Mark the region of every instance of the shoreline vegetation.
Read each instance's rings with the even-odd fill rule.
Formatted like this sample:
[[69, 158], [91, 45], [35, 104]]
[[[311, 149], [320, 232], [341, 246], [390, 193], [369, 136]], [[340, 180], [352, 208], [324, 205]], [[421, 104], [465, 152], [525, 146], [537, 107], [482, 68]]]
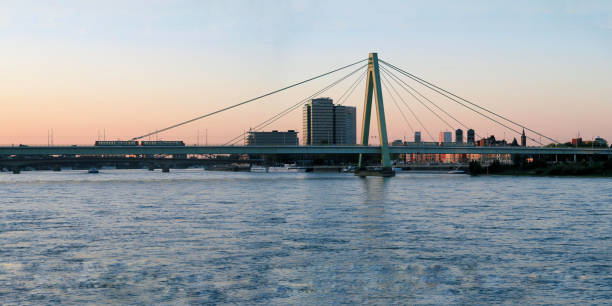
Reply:
[[537, 160], [528, 163], [523, 160], [516, 162], [511, 165], [502, 165], [499, 161], [495, 161], [487, 166], [483, 166], [477, 161], [471, 161], [469, 164], [469, 173], [474, 176], [490, 174], [493, 175], [510, 175], [543, 176], [564, 176], [587, 177], [612, 177], [612, 160], [609, 159], [604, 161], [585, 161], [571, 162], [565, 161], [552, 163], [541, 160]]

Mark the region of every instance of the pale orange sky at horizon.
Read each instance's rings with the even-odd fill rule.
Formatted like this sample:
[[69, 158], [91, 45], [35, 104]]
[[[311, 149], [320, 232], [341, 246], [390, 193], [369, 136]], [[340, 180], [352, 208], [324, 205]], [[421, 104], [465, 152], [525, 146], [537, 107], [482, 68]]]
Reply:
[[[421, 13], [403, 13], [400, 9], [383, 11], [371, 29], [356, 17], [371, 13], [357, 8], [345, 13], [338, 3], [317, 14], [308, 13], [322, 4], [290, 4], [252, 11], [250, 6], [236, 10], [220, 4], [203, 7], [195, 2], [180, 8], [167, 3], [153, 5], [142, 16], [135, 13], [141, 3], [135, 2], [123, 12], [110, 5], [77, 3], [69, 9], [60, 5], [16, 4], [0, 8], [0, 35], [6, 38], [0, 41], [0, 101], [2, 106], [0, 126], [0, 145], [23, 144], [48, 144], [48, 131], [53, 130], [55, 144], [91, 144], [105, 132], [107, 139], [127, 139], [231, 105], [367, 57], [369, 52], [376, 51], [381, 58], [446, 89], [560, 141], [567, 141], [578, 134], [587, 139], [600, 136], [612, 141], [612, 85], [612, 25], [609, 5], [581, 11], [570, 5], [539, 4], [521, 2], [525, 9], [501, 13], [499, 4], [477, 8], [460, 8], [454, 22], [434, 23], [425, 17], [436, 14], [441, 18], [458, 11], [449, 2], [440, 9], [422, 5], [410, 8]], [[209, 144], [222, 144], [348, 73], [348, 69], [328, 77], [161, 134], [160, 139], [181, 139], [190, 144], [204, 143], [207, 129]], [[491, 135], [511, 141], [515, 134], [419, 86], [420, 91], [474, 129], [480, 136]], [[389, 96], [385, 93], [389, 138], [412, 141], [413, 136]], [[450, 129], [417, 102], [404, 95], [435, 139], [439, 132]], [[300, 108], [264, 130], [302, 129]], [[345, 104], [357, 106], [360, 121], [364, 90], [361, 83]], [[323, 95], [337, 99], [355, 79], [355, 75]], [[413, 129], [426, 133], [404, 108]], [[418, 21], [424, 25], [416, 31], [409, 25]], [[407, 21], [395, 22], [383, 17], [388, 15]]]

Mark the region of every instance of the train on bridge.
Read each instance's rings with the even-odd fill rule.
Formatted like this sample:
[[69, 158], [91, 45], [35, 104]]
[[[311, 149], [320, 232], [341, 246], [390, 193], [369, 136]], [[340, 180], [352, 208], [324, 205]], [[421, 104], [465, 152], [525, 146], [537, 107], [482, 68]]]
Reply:
[[177, 141], [126, 141], [116, 140], [108, 141], [104, 140], [102, 141], [96, 141], [94, 145], [99, 147], [118, 146], [174, 146], [185, 146], [184, 142], [179, 140]]

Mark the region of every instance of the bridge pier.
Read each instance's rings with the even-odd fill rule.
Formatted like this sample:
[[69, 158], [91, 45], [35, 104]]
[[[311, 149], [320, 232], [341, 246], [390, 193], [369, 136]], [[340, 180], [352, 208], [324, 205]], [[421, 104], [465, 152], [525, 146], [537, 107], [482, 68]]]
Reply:
[[20, 174], [21, 170], [20, 167], [15, 167], [13, 168], [12, 169], [12, 173], [15, 174]]
[[384, 167], [386, 168], [378, 169], [370, 169], [364, 168], [356, 169], [354, 175], [363, 178], [369, 176], [391, 177], [395, 177], [395, 171], [393, 171], [393, 169], [389, 167]]
[[169, 166], [162, 166], [161, 168], [163, 173], [169, 173], [170, 171], [170, 170]]

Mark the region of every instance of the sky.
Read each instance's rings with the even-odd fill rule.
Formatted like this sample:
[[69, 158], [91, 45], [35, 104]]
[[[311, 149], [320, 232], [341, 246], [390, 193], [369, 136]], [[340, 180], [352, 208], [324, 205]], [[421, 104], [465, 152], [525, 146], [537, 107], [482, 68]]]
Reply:
[[[380, 58], [458, 95], [555, 139], [566, 141], [578, 135], [586, 139], [600, 136], [612, 141], [612, 1], [384, 1], [377, 3], [362, 1], [2, 1], [0, 8], [0, 145], [23, 144], [49, 144], [51, 130], [53, 144], [91, 144], [98, 139], [128, 139], [223, 108], [366, 58], [370, 52], [378, 52]], [[184, 140], [188, 143], [222, 144], [349, 73], [348, 69], [283, 92], [160, 134], [152, 139]], [[429, 139], [427, 131], [437, 140], [439, 132], [451, 129], [404, 91], [402, 97], [416, 115], [415, 119], [398, 96], [395, 103], [383, 86], [389, 138], [413, 141], [413, 130], [422, 130], [425, 140]], [[405, 78], [408, 83], [481, 136], [490, 135], [511, 140], [516, 134]], [[301, 112], [299, 108], [263, 130], [302, 130]], [[337, 101], [359, 75], [355, 74], [323, 94]], [[344, 104], [357, 106], [360, 122], [364, 95], [363, 80]], [[454, 129], [460, 127], [451, 119], [445, 117]]]

